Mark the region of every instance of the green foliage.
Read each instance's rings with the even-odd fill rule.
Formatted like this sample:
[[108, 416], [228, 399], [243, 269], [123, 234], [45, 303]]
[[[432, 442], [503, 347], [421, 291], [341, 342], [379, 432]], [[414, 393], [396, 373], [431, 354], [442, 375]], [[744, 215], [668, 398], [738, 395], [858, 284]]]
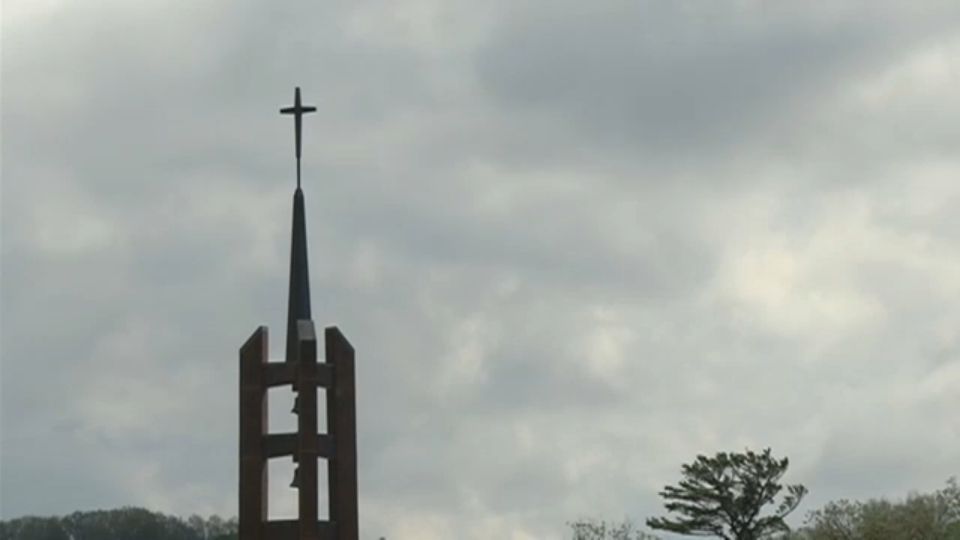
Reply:
[[657, 540], [657, 537], [636, 529], [631, 520], [625, 520], [620, 523], [610, 523], [601, 520], [587, 519], [568, 523], [573, 533], [572, 540]]
[[898, 503], [875, 498], [864, 502], [836, 501], [808, 514], [805, 527], [792, 538], [798, 540], [960, 540], [960, 487], [955, 479], [951, 478], [946, 487], [931, 494], [913, 494]]
[[682, 465], [683, 479], [675, 486], [667, 486], [659, 494], [664, 498], [667, 511], [680, 515], [676, 517], [661, 517], [648, 519], [647, 524], [650, 528], [688, 535], [708, 536], [713, 535], [728, 540], [757, 540], [790, 531], [783, 518], [797, 507], [807, 491], [801, 484], [786, 486], [786, 493], [772, 514], [761, 516], [762, 507], [772, 504], [783, 488], [779, 481], [786, 471], [789, 463], [787, 457], [780, 460], [772, 458], [770, 448], [758, 454], [748, 450], [744, 453], [719, 453], [712, 457], [699, 455], [693, 463]]
[[206, 519], [194, 515], [185, 521], [175, 517], [153, 512], [140, 508], [129, 507], [116, 510], [83, 512], [78, 512], [62, 517], [26, 517], [0, 522], [0, 540], [234, 540], [237, 535], [237, 523], [235, 519], [225, 521], [216, 515]]
[[35, 540], [69, 540], [69, 535], [57, 520], [52, 518], [25, 517], [8, 522], [0, 522], [0, 540], [18, 540], [22, 539]]

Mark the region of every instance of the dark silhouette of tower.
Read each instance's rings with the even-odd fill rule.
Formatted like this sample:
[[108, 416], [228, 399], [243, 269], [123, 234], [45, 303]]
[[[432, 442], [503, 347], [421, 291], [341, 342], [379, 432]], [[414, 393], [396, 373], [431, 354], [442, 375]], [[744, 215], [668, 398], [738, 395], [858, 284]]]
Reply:
[[[354, 349], [337, 327], [325, 328], [325, 361], [317, 362], [317, 340], [311, 314], [304, 200], [300, 177], [302, 115], [317, 109], [302, 105], [298, 86], [293, 106], [281, 109], [281, 113], [294, 115], [297, 170], [297, 186], [294, 193], [285, 360], [281, 362], [268, 362], [268, 329], [260, 326], [240, 348], [239, 540], [358, 540], [358, 501]], [[268, 520], [268, 459], [290, 456], [297, 465], [291, 487], [298, 490], [298, 520]], [[293, 413], [297, 414], [297, 431], [293, 433], [269, 433], [267, 388], [290, 385], [296, 395]], [[328, 520], [318, 520], [318, 459], [326, 459], [328, 488]], [[317, 396], [319, 388], [325, 389], [327, 434], [318, 433]]]

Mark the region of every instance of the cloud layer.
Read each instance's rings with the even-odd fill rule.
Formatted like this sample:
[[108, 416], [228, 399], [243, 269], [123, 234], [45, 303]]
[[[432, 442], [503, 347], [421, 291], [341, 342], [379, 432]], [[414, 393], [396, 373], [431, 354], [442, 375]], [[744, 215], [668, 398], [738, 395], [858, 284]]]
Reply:
[[[960, 405], [960, 252], [957, 233], [960, 57], [960, 10], [947, 2], [853, 2], [785, 7], [758, 2], [483, 3], [420, 1], [398, 3], [329, 2], [272, 7], [253, 2], [198, 2], [176, 9], [163, 2], [9, 2], [4, 6], [2, 220], [2, 517], [131, 505], [178, 513], [236, 513], [236, 349], [258, 324], [270, 324], [274, 354], [280, 357], [293, 165], [289, 122], [275, 113], [299, 84], [319, 112], [307, 120], [304, 170], [316, 322], [339, 325], [358, 348], [362, 534], [392, 538], [560, 538], [566, 521], [585, 516], [644, 518], [662, 511], [656, 494], [695, 454], [769, 446], [792, 459], [788, 478], [811, 489], [806, 510], [832, 498], [895, 495], [937, 487], [958, 469], [960, 435], [953, 413]], [[284, 463], [274, 466], [276, 516], [294, 512]], [[290, 428], [289, 395], [272, 391], [274, 426]]]

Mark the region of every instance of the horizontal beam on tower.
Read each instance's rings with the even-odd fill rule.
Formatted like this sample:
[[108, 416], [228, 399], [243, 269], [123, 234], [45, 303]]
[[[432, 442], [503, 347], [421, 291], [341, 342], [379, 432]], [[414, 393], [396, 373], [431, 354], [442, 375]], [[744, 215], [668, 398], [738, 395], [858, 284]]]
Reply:
[[[272, 520], [264, 523], [265, 538], [272, 540], [300, 540], [299, 520]], [[325, 520], [321, 520], [316, 523], [320, 539], [334, 539], [336, 531], [336, 524]]]
[[[296, 451], [298, 433], [279, 433], [277, 434], [270, 434], [263, 436], [264, 452], [266, 458], [274, 458], [293, 455]], [[333, 454], [333, 444], [332, 437], [326, 434], [317, 434], [317, 448], [318, 456], [329, 459]]]

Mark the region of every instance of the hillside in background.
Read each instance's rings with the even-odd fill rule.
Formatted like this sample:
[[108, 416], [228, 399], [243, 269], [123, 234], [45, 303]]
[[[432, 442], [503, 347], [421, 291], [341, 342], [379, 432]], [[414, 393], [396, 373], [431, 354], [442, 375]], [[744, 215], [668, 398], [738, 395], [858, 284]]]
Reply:
[[61, 517], [38, 517], [28, 516], [0, 522], [0, 540], [232, 540], [236, 538], [237, 524], [236, 518], [225, 520], [217, 516], [205, 518], [194, 516], [184, 519], [134, 507], [126, 507], [120, 509], [77, 512]]
[[[778, 538], [787, 540], [960, 540], [960, 485], [951, 477], [944, 488], [928, 493], [913, 493], [900, 500], [871, 499], [864, 502], [842, 500], [831, 502], [820, 509], [808, 512], [804, 526]], [[40, 517], [28, 516], [0, 522], [0, 540], [235, 540], [237, 536], [237, 518], [224, 519], [218, 516], [204, 518], [195, 515], [184, 519], [134, 507], [120, 509], [77, 512], [61, 517]], [[570, 533], [575, 540], [630, 540], [653, 537], [626, 522], [621, 524], [592, 520], [582, 520], [571, 524]]]

